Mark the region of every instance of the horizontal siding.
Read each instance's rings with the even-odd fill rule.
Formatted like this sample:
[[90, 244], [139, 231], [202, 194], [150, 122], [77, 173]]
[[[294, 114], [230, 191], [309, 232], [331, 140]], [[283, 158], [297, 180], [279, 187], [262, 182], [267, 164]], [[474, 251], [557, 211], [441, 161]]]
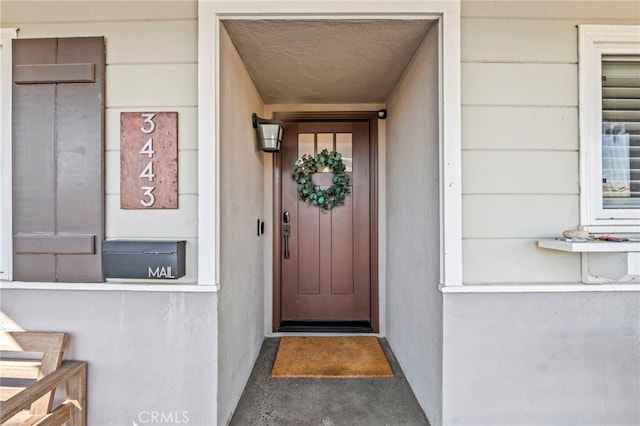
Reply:
[[105, 20], [143, 20], [141, 21], [196, 18], [197, 18], [198, 8], [198, 0], [175, 0], [151, 1], [147, 0], [116, 2], [125, 4], [114, 7], [112, 0], [96, 1], [97, 16], [101, 16]]
[[522, 107], [514, 108], [510, 106], [463, 106], [462, 111], [462, 123], [463, 149], [514, 150], [578, 150], [578, 107]]
[[117, 107], [121, 108], [127, 106], [140, 107], [144, 105], [167, 106], [190, 106], [197, 105], [197, 64], [143, 64], [139, 65], [113, 65], [107, 67], [106, 82], [107, 86], [106, 93], [107, 107]]
[[[106, 207], [105, 214], [107, 239], [126, 238], [187, 240], [187, 276], [180, 282], [197, 282], [198, 189], [197, 90], [197, 1], [120, 1], [18, 2], [2, 1], [2, 25], [20, 27], [19, 38], [104, 36], [106, 45], [106, 129]], [[120, 113], [134, 111], [178, 111], [178, 136], [179, 208], [169, 210], [120, 210]]]
[[197, 221], [193, 216], [192, 212], [197, 212], [197, 195], [188, 194], [179, 196], [179, 209], [129, 210], [120, 209], [120, 194], [111, 194], [106, 196], [107, 214], [107, 235], [110, 239], [114, 237], [143, 238], [197, 238]]
[[20, 38], [34, 38], [45, 37], [55, 34], [59, 37], [72, 37], [93, 35], [105, 37], [107, 46], [106, 54], [107, 64], [174, 63], [197, 63], [197, 20], [135, 22], [121, 22], [115, 23], [107, 22], [36, 24], [20, 28]]
[[555, 237], [561, 234], [563, 230], [576, 226], [579, 222], [579, 202], [578, 195], [512, 195], [463, 195], [462, 200], [463, 224], [463, 234], [465, 238], [542, 238]]
[[464, 0], [461, 7], [461, 16], [466, 17], [534, 18], [551, 20], [564, 19], [574, 19], [591, 20], [603, 23], [637, 20], [640, 15], [640, 3], [633, 1], [542, 1], [538, 0], [492, 1]]
[[577, 65], [573, 64], [503, 63], [462, 63], [462, 105], [500, 105], [523, 106], [577, 106]]
[[466, 239], [463, 244], [463, 256], [469, 260], [465, 262], [463, 271], [466, 282], [475, 284], [494, 283], [542, 283], [565, 282], [580, 282], [581, 278], [580, 269], [581, 262], [579, 254], [553, 251], [538, 248], [536, 239]]
[[108, 0], [96, 1], [88, 0], [54, 1], [46, 0], [42, 1], [2, 0], [2, 23], [80, 22], [85, 21], [116, 21], [184, 19], [197, 19], [197, 0], [153, 1], [146, 0], [134, 1], [118, 1]]
[[558, 21], [530, 20], [478, 19], [465, 18], [461, 20], [462, 33], [474, 34], [474, 37], [463, 37], [461, 41], [461, 57], [463, 62], [504, 62], [577, 63], [577, 33], [576, 22]]
[[465, 194], [578, 194], [579, 181], [578, 176], [578, 154], [574, 152], [534, 151], [495, 151], [477, 150], [463, 152], [462, 161], [464, 173], [463, 178], [463, 188]]
[[463, 1], [461, 7], [463, 219], [463, 280], [468, 283], [578, 282], [580, 278], [580, 255], [538, 249], [535, 244], [536, 239], [559, 236], [566, 229], [579, 224], [578, 87], [577, 24], [638, 24], [640, 20], [640, 1]]

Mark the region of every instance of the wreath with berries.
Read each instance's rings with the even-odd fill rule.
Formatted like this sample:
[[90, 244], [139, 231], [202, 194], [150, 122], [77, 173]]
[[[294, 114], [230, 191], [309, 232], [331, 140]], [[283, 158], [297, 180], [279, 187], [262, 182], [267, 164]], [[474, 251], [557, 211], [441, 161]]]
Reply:
[[[349, 177], [345, 170], [346, 168], [343, 162], [341, 153], [325, 149], [315, 156], [308, 155], [304, 155], [296, 161], [296, 167], [291, 175], [297, 184], [297, 191], [299, 198], [303, 201], [309, 200], [311, 204], [326, 210], [330, 210], [335, 207], [344, 203], [346, 196], [350, 191], [349, 186]], [[312, 175], [325, 167], [329, 168], [333, 174], [332, 186], [324, 190], [317, 188], [312, 179]]]

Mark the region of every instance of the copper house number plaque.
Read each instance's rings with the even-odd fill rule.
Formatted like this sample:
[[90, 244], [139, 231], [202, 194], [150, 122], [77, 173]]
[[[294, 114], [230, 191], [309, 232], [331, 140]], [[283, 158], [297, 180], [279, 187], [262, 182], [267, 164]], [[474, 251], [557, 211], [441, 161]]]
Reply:
[[120, 116], [121, 158], [121, 209], [178, 209], [178, 152], [177, 148], [178, 112], [122, 112]]

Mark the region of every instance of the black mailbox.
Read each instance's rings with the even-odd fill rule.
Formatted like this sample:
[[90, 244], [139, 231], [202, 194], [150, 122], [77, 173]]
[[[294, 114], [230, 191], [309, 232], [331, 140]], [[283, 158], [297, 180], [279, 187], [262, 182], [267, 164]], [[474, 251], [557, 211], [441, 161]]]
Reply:
[[103, 242], [103, 274], [105, 278], [133, 278], [156, 279], [176, 279], [185, 275], [185, 251], [186, 241], [142, 241], [120, 240], [108, 240]]

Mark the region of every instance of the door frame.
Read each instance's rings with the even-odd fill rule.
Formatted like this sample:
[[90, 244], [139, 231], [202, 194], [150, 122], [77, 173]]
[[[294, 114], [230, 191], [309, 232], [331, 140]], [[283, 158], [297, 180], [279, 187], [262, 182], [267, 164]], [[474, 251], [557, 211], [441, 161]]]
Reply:
[[430, 19], [436, 21], [439, 27], [438, 47], [439, 69], [438, 93], [440, 154], [440, 261], [441, 265], [440, 286], [443, 293], [463, 291], [462, 262], [462, 217], [461, 104], [461, 0], [449, 1], [426, 0], [404, 3], [400, 6], [394, 2], [367, 2], [348, 0], [341, 2], [338, 10], [335, 3], [312, 0], [296, 2], [263, 2], [257, 9], [255, 1], [240, 0], [231, 2], [198, 1], [198, 61], [197, 65], [198, 87], [197, 129], [198, 138], [198, 209], [199, 213], [197, 263], [198, 284], [201, 291], [220, 291], [220, 204], [219, 195], [220, 125], [224, 112], [218, 107], [220, 100], [221, 35], [222, 21], [233, 19], [278, 19], [282, 20], [309, 19]]
[[[285, 133], [287, 121], [301, 122], [306, 121], [369, 121], [370, 171], [370, 187], [369, 209], [371, 221], [370, 226], [370, 283], [371, 287], [370, 298], [371, 326], [373, 333], [379, 333], [379, 309], [378, 254], [378, 134], [377, 115], [376, 111], [369, 111], [329, 112], [274, 112], [273, 117], [285, 122]], [[281, 220], [282, 211], [281, 204], [281, 153], [279, 152], [274, 156], [273, 171], [273, 228], [274, 232], [273, 245], [273, 258], [272, 331], [277, 333], [281, 322], [281, 259], [280, 254], [282, 249]]]

